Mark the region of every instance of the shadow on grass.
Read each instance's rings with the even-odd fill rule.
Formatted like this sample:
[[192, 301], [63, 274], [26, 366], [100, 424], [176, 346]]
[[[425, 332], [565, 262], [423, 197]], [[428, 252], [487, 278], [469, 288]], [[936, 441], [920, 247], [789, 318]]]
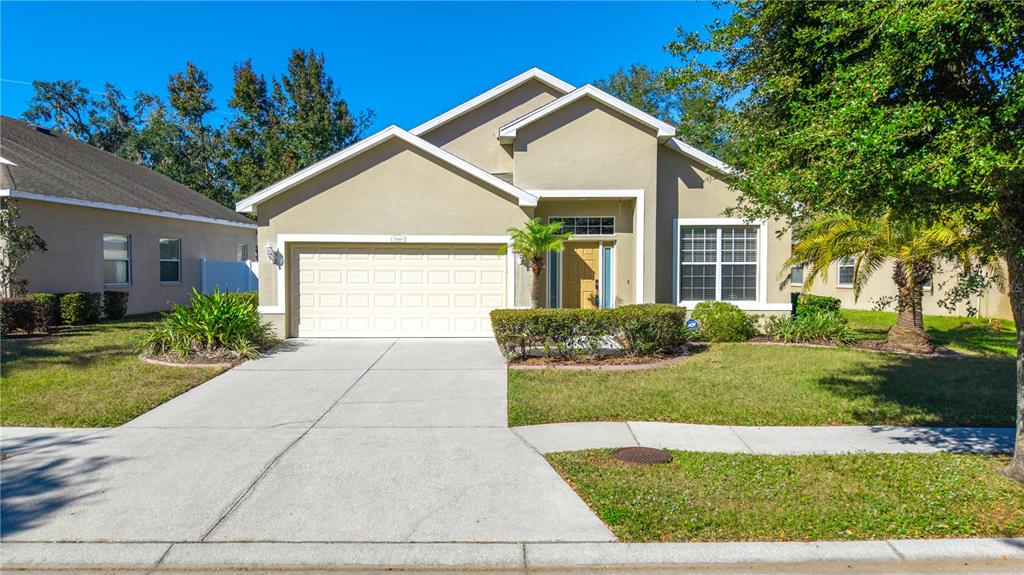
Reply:
[[[86, 445], [95, 440], [94, 436], [73, 438], [44, 432], [39, 434], [3, 441], [3, 454], [8, 457], [2, 463], [2, 491], [0, 495], [0, 537], [6, 537], [44, 524], [53, 515], [69, 505], [103, 492], [103, 488], [92, 485], [94, 475], [103, 468], [118, 462], [119, 458], [104, 456], [75, 457], [66, 450]], [[46, 452], [53, 449], [52, 456]]]
[[865, 406], [854, 410], [853, 415], [859, 423], [872, 424], [889, 421], [895, 410], [903, 413], [917, 425], [929, 426], [938, 425], [979, 427], [1013, 427], [1015, 419], [1015, 360], [1005, 355], [946, 357], [920, 357], [885, 354], [885, 361], [872, 365], [865, 365], [855, 373], [837, 373], [822, 379], [818, 383], [836, 396], [847, 398]]

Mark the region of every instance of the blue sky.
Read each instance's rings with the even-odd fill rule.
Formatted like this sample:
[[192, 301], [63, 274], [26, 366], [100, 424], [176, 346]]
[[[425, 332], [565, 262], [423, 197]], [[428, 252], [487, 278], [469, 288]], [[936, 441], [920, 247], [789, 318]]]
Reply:
[[232, 64], [251, 58], [257, 71], [268, 77], [282, 73], [292, 48], [311, 48], [326, 54], [328, 70], [353, 109], [373, 108], [377, 115], [374, 130], [393, 123], [408, 129], [535, 65], [575, 85], [590, 82], [630, 63], [644, 63], [661, 68], [676, 62], [662, 47], [675, 38], [675, 29], [700, 30], [722, 12], [707, 3], [447, 3], [28, 3], [4, 1], [0, 5], [0, 109], [5, 115], [20, 116], [32, 94], [32, 87], [21, 83], [36, 80], [79, 79], [88, 89], [100, 91], [106, 81], [114, 84], [127, 95], [141, 90], [165, 96], [167, 77], [192, 60], [210, 75], [219, 109], [225, 110], [231, 90]]

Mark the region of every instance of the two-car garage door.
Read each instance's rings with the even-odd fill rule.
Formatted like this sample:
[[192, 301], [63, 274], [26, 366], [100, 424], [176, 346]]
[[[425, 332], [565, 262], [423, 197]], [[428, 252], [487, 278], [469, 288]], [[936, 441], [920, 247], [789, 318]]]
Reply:
[[489, 311], [506, 306], [506, 257], [497, 254], [497, 246], [443, 245], [363, 245], [331, 244], [298, 246], [292, 250], [290, 282], [292, 334], [300, 337], [397, 336], [485, 336], [491, 334]]

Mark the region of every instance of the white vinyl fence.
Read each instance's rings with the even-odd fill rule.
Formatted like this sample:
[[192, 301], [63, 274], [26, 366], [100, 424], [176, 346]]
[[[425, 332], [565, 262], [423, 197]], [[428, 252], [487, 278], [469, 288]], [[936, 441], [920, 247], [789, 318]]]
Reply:
[[217, 287], [222, 292], [235, 292], [254, 291], [258, 289], [258, 278], [255, 272], [256, 262], [228, 261], [214, 261], [201, 259], [201, 292], [206, 293], [212, 293]]

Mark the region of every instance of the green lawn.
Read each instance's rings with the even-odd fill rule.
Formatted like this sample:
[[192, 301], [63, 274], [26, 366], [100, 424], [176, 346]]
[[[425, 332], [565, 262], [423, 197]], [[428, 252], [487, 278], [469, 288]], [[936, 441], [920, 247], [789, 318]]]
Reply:
[[1012, 536], [1024, 535], [1024, 487], [996, 472], [1008, 462], [1006, 458], [988, 456], [937, 454], [880, 454], [785, 456], [676, 452], [672, 463], [639, 467], [612, 459], [606, 450], [551, 454], [548, 460], [622, 541], [842, 540], [856, 539]]
[[[1015, 398], [1012, 325], [997, 334], [983, 327], [959, 328], [962, 318], [927, 318], [934, 337], [945, 345], [970, 353], [964, 357], [917, 357], [856, 350], [746, 344], [716, 344], [684, 361], [665, 368], [626, 372], [549, 370], [511, 371], [509, 377], [509, 416], [510, 426], [567, 421], [662, 421], [730, 425], [824, 425], [863, 424], [981, 426], [1013, 427]], [[884, 329], [884, 320], [870, 311], [851, 314], [858, 327]]]
[[156, 323], [157, 315], [147, 315], [83, 326], [68, 327], [49, 336], [15, 337], [4, 338], [2, 345], [2, 367], [0, 424], [10, 426], [102, 427], [122, 424], [223, 371], [219, 368], [180, 368], [150, 365], [140, 361], [134, 348], [136, 340]]

